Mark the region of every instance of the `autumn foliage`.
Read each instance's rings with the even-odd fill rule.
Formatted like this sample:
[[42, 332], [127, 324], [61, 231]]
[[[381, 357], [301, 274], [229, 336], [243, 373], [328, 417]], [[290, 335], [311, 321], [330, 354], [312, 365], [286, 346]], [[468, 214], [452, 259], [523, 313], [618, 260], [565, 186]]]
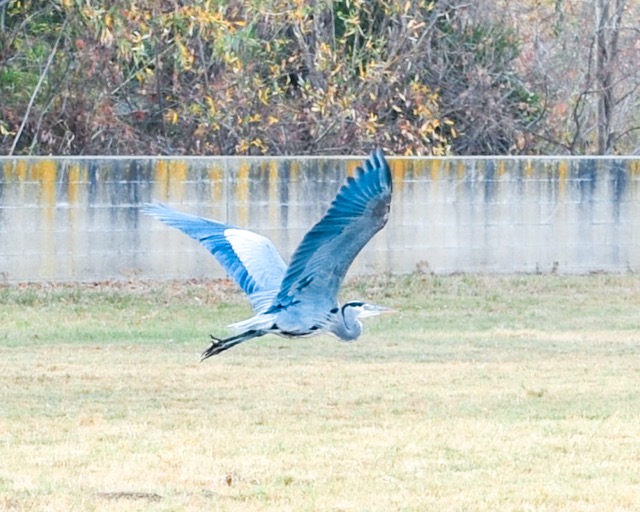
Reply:
[[365, 153], [378, 144], [394, 154], [426, 155], [536, 153], [541, 147], [534, 135], [549, 110], [542, 93], [517, 65], [523, 47], [518, 32], [497, 17], [482, 16], [482, 8], [461, 0], [406, 1], [382, 0], [259, 0], [241, 1], [115, 0], [109, 3], [92, 0], [0, 0], [0, 154], [129, 154], [224, 155]]

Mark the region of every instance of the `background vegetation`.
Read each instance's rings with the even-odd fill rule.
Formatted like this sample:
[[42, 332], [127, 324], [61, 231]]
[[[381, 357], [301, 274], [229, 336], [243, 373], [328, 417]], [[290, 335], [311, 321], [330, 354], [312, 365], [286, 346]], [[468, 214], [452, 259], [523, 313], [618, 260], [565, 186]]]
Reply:
[[0, 154], [280, 154], [363, 153], [377, 144], [396, 154], [619, 154], [638, 152], [640, 62], [637, 51], [639, 4], [625, 0], [522, 0], [518, 2], [443, 0], [397, 2], [393, 0], [274, 0], [181, 2], [174, 0], [0, 0]]

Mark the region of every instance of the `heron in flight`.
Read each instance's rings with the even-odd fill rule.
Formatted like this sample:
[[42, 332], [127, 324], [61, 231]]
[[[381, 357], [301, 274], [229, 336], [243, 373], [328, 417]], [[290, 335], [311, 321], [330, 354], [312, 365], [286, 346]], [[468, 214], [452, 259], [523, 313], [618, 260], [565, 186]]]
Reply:
[[388, 219], [392, 193], [392, 182], [390, 169], [381, 150], [377, 149], [355, 171], [354, 176], [347, 178], [325, 215], [304, 237], [287, 266], [269, 239], [251, 231], [213, 220], [179, 212], [157, 202], [142, 208], [146, 213], [179, 230], [198, 241], [213, 254], [234, 281], [248, 296], [255, 314], [252, 318], [230, 325], [240, 333], [223, 339], [212, 336], [212, 345], [203, 352], [201, 361], [243, 342], [269, 334], [290, 338], [306, 337], [323, 333], [331, 334], [344, 341], [356, 340], [363, 331], [361, 319], [393, 310], [388, 308], [360, 301], [353, 301], [340, 305], [338, 301], [338, 291], [348, 269], [356, 256], [374, 235], [383, 228]]

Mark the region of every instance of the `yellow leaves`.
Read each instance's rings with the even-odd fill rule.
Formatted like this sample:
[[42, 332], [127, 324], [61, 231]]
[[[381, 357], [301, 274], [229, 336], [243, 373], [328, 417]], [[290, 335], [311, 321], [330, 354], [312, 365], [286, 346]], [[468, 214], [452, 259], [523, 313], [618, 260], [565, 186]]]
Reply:
[[259, 149], [261, 153], [265, 154], [268, 150], [267, 146], [264, 143], [260, 138], [255, 138], [251, 143], [251, 145]]
[[14, 131], [10, 131], [7, 127], [4, 122], [0, 121], [0, 136], [1, 136], [15, 135], [16, 132]]
[[178, 123], [179, 119], [179, 116], [177, 111], [173, 109], [168, 109], [164, 114], [164, 120], [169, 123], [174, 125]]
[[348, 38], [355, 35], [362, 35], [361, 23], [360, 21], [359, 12], [355, 9], [351, 11], [351, 16], [345, 16], [341, 19], [344, 25], [344, 37]]
[[258, 98], [260, 102], [264, 105], [268, 105], [269, 104], [269, 100], [270, 92], [267, 88], [262, 88], [258, 89]]
[[421, 136], [426, 137], [432, 137], [436, 135], [435, 130], [439, 125], [439, 119], [435, 119], [426, 122], [422, 124], [419, 128], [418, 132], [419, 132]]
[[142, 70], [138, 71], [135, 75], [136, 80], [141, 84], [144, 84], [147, 80], [147, 79], [152, 77], [154, 76], [154, 72], [150, 67], [146, 67]]
[[235, 149], [238, 154], [250, 154], [254, 153], [253, 148], [254, 148], [260, 153], [265, 155], [268, 151], [268, 147], [261, 138], [256, 137], [250, 140], [245, 138], [240, 139], [237, 145], [236, 143]]
[[444, 123], [448, 128], [451, 138], [454, 139], [458, 137], [458, 133], [454, 125], [455, 125], [454, 121], [451, 120], [445, 117], [444, 122]]
[[237, 28], [245, 26], [246, 22], [243, 20], [232, 20], [227, 18], [223, 13], [205, 5], [194, 5], [190, 4], [179, 7], [175, 12], [171, 11], [167, 16], [167, 23], [179, 22], [185, 32], [190, 36], [198, 33], [202, 36], [210, 38], [218, 36], [225, 33], [234, 32]]
[[[276, 148], [283, 151], [303, 151], [310, 147], [343, 147], [358, 141], [354, 149], [370, 143], [382, 143], [400, 153], [407, 147], [416, 154], [427, 154], [435, 148], [443, 153], [457, 133], [452, 123], [441, 116], [439, 94], [420, 80], [423, 75], [419, 52], [411, 47], [430, 23], [424, 9], [434, 7], [435, 1], [349, 0], [337, 3], [280, 0], [225, 2], [211, 0], [171, 3], [126, 0], [117, 7], [92, 0], [55, 0], [80, 9], [103, 44], [116, 45], [118, 72], [131, 80], [144, 108], [156, 101], [159, 88], [165, 96], [171, 90], [163, 117], [167, 133], [185, 133], [185, 148], [193, 135], [199, 142], [199, 148], [215, 147], [217, 152], [234, 151], [239, 154], [260, 154]], [[377, 20], [384, 16], [388, 30], [377, 27]], [[324, 17], [333, 14], [338, 25], [332, 27]], [[396, 41], [387, 40], [391, 32]]]
[[193, 53], [180, 39], [176, 38], [174, 44], [175, 44], [179, 54], [180, 60], [185, 70], [190, 70], [192, 67], [195, 60], [195, 57]]
[[106, 26], [101, 30], [99, 38], [100, 43], [104, 46], [111, 46], [114, 40], [114, 37], [112, 31]]
[[314, 103], [313, 103], [310, 109], [312, 112], [317, 113], [322, 115], [326, 114], [326, 104], [323, 102], [316, 102]]
[[342, 62], [340, 62], [332, 48], [327, 42], [322, 42], [317, 45], [315, 56], [315, 64], [318, 70], [334, 76], [342, 72]]
[[193, 135], [199, 139], [205, 137], [210, 126], [206, 123], [199, 123], [194, 131]]
[[436, 145], [432, 147], [431, 152], [432, 156], [444, 156], [448, 154], [451, 148], [447, 145]]
[[131, 39], [132, 44], [139, 44], [146, 40], [150, 38], [150, 33], [148, 33], [142, 34], [136, 30], [135, 29], [132, 33], [130, 40]]
[[206, 95], [205, 100], [205, 104], [207, 105], [208, 111], [211, 116], [215, 116], [218, 112], [216, 105], [212, 97]]
[[407, 24], [407, 29], [412, 32], [417, 32], [426, 27], [426, 23], [424, 21], [416, 22], [418, 21], [411, 19]]
[[367, 119], [362, 123], [363, 128], [365, 133], [369, 136], [374, 136], [378, 133], [379, 129], [383, 127], [383, 126], [379, 121], [377, 114], [370, 112]]
[[[115, 40], [114, 31], [119, 29], [114, 22], [113, 15], [103, 8], [96, 8], [87, 2], [82, 9], [82, 14], [95, 29], [100, 43], [104, 46], [108, 47], [112, 45]], [[72, 4], [71, 0], [68, 2]]]
[[223, 60], [228, 67], [228, 71], [234, 74], [238, 74], [242, 72], [243, 66], [242, 61], [235, 55], [231, 53], [227, 53], [223, 56]]
[[250, 145], [249, 140], [248, 142], [245, 138], [239, 140], [235, 147], [235, 151], [240, 154], [245, 154], [249, 151]]

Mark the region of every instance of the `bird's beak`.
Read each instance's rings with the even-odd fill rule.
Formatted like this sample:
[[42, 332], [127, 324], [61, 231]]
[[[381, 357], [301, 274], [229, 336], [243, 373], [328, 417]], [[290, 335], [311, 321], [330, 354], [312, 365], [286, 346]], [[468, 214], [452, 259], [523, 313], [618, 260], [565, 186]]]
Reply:
[[389, 307], [372, 304], [365, 304], [363, 311], [360, 315], [360, 317], [365, 317], [376, 316], [382, 314], [393, 313], [397, 311]]

